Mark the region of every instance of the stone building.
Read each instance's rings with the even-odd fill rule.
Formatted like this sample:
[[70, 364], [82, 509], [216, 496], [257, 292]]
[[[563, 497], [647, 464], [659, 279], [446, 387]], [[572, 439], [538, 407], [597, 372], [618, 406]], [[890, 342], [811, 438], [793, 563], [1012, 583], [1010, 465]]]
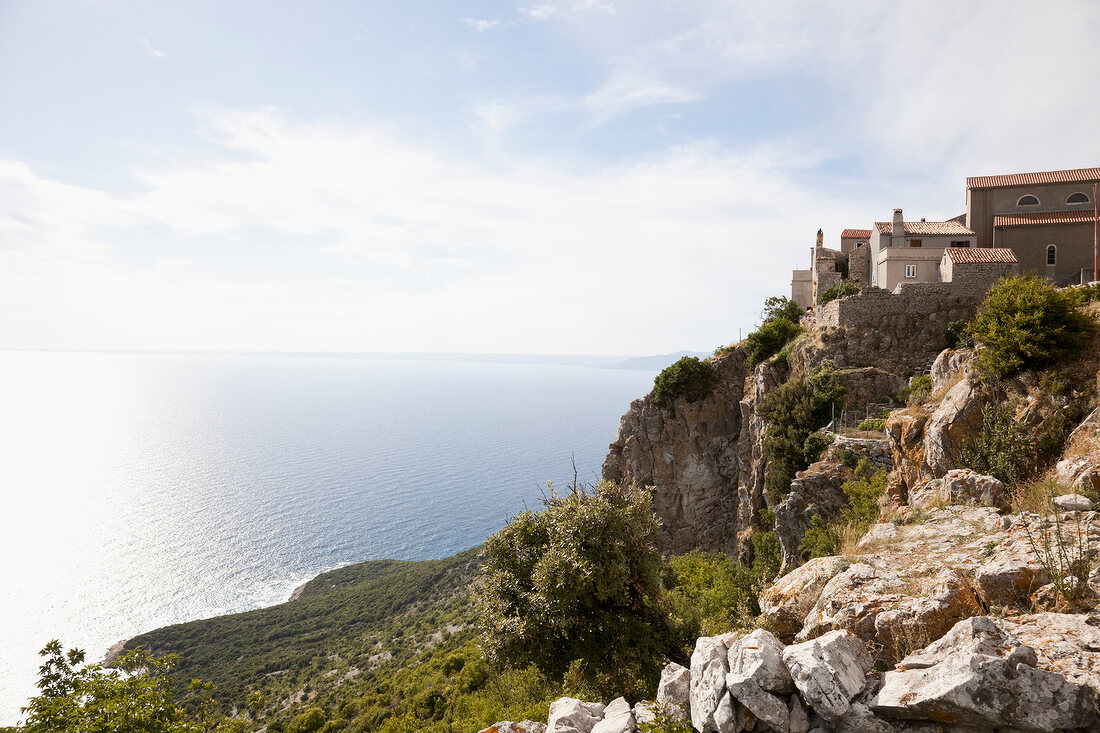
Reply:
[[842, 270], [846, 268], [848, 257], [841, 251], [823, 247], [823, 231], [818, 229], [815, 246], [811, 253], [811, 265], [809, 270], [792, 270], [791, 299], [804, 308], [809, 308], [816, 304], [818, 295], [829, 288], [840, 285], [844, 277]]
[[851, 251], [857, 247], [869, 244], [871, 233], [871, 229], [861, 229], [847, 228], [842, 231], [841, 236], [841, 246], [840, 250], [842, 254], [850, 255]]
[[895, 209], [891, 222], [877, 222], [872, 230], [869, 244], [870, 266], [870, 285], [892, 291], [899, 283], [930, 282], [940, 282], [940, 263], [945, 248], [966, 248], [976, 246], [977, 236], [971, 229], [955, 220], [929, 222], [924, 219], [914, 222], [904, 222], [902, 209]]
[[1012, 249], [1017, 255], [1021, 271], [1038, 273], [1061, 285], [1092, 281], [1094, 262], [1094, 239], [1097, 221], [1097, 186], [1100, 182], [1100, 168], [1080, 169], [975, 177], [967, 178], [967, 201], [966, 224], [977, 233], [979, 245]]
[[1018, 258], [1010, 248], [945, 248], [940, 264], [940, 275], [943, 282], [967, 288], [979, 295], [985, 293], [994, 282], [1003, 276], [1017, 274], [1019, 270]]

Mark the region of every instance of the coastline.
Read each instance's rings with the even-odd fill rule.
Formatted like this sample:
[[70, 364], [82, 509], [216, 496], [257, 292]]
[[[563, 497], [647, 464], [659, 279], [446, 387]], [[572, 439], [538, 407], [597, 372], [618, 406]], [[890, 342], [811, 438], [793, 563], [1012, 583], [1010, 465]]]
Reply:
[[100, 663], [101, 666], [108, 666], [120, 655], [129, 639], [123, 639], [110, 646], [107, 650], [103, 659]]
[[295, 588], [286, 602], [291, 602], [297, 600], [301, 595], [303, 591], [306, 586], [310, 581], [306, 581], [300, 585]]

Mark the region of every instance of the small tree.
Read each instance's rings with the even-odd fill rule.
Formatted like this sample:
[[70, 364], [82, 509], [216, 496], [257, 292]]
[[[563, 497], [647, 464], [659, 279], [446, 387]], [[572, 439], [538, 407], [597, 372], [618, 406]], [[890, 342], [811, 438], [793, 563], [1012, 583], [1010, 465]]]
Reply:
[[798, 323], [803, 313], [803, 309], [797, 303], [790, 299], [783, 296], [773, 296], [766, 299], [762, 313], [762, 323], [767, 323], [781, 318], [795, 324]]
[[591, 493], [575, 490], [563, 497], [551, 491], [541, 512], [524, 511], [486, 541], [478, 604], [484, 624], [484, 648], [491, 659], [520, 668], [533, 664], [556, 678], [579, 669], [591, 685], [610, 693], [638, 695], [650, 692], [665, 661], [686, 639], [678, 639], [662, 599], [661, 557], [654, 543], [660, 525], [652, 509], [651, 489], [635, 486], [619, 487], [604, 481]]
[[1025, 369], [1043, 367], [1079, 353], [1088, 342], [1093, 330], [1093, 321], [1077, 309], [1083, 298], [1073, 290], [1060, 290], [1047, 280], [1033, 274], [1001, 278], [989, 291], [969, 329], [973, 339], [983, 346], [977, 358], [977, 366], [984, 373], [999, 379]]
[[171, 670], [178, 664], [175, 655], [157, 658], [140, 649], [128, 652], [116, 661], [117, 670], [104, 671], [99, 665], [84, 665], [84, 651], [73, 649], [66, 653], [55, 639], [39, 652], [46, 660], [40, 668], [38, 686], [40, 694], [29, 701], [23, 711], [27, 716], [24, 733], [83, 733], [87, 731], [140, 731], [144, 733], [200, 733], [213, 729], [190, 719], [182, 708], [173, 703]]

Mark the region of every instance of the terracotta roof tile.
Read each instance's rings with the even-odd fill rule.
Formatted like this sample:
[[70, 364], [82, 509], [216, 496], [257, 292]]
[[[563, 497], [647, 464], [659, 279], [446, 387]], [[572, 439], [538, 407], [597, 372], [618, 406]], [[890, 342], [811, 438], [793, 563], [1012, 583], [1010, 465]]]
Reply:
[[1093, 223], [1094, 212], [1091, 208], [1071, 211], [1034, 212], [994, 215], [994, 227], [1007, 226], [1020, 226], [1054, 224]]
[[967, 189], [996, 187], [1080, 182], [1100, 180], [1100, 168], [1086, 168], [1079, 169], [1002, 175], [967, 177]]
[[841, 239], [868, 239], [871, 235], [871, 229], [844, 229], [841, 234]]
[[957, 263], [1017, 263], [1018, 259], [1012, 249], [1005, 248], [945, 248], [945, 256]]
[[[919, 222], [904, 222], [904, 234], [909, 235], [950, 235], [973, 236], [977, 234], [973, 231], [957, 221], [937, 222], [917, 221]], [[875, 225], [880, 234], [890, 234], [892, 230], [892, 222], [876, 222]]]

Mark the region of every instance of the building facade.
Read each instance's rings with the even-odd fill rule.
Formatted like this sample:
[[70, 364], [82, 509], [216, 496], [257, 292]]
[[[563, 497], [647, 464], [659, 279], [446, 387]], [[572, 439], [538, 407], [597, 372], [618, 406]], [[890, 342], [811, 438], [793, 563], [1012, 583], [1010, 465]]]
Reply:
[[977, 245], [977, 234], [956, 220], [930, 222], [923, 219], [916, 222], [904, 222], [902, 209], [895, 209], [891, 222], [876, 222], [870, 237], [870, 285], [892, 291], [898, 284], [920, 282], [941, 282], [940, 264], [946, 248], [969, 248]]
[[1061, 285], [1092, 281], [1095, 263], [1094, 250], [1097, 228], [1097, 189], [1100, 182], [1100, 168], [1079, 169], [968, 178], [966, 224], [977, 233], [980, 246], [1012, 249], [1018, 258], [1020, 271], [1037, 273]]

